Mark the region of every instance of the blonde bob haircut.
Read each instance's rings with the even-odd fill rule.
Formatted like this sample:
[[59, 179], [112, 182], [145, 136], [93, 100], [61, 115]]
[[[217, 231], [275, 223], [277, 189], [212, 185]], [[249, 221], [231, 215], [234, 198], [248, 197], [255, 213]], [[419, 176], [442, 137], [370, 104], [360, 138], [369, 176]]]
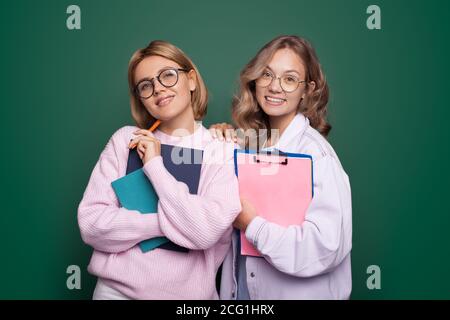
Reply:
[[208, 96], [207, 89], [197, 68], [190, 58], [179, 48], [168, 42], [159, 40], [154, 40], [147, 47], [137, 50], [132, 56], [129, 63], [128, 72], [128, 79], [130, 99], [131, 111], [132, 116], [138, 127], [143, 128], [149, 128], [156, 120], [147, 110], [143, 104], [140, 97], [135, 93], [135, 70], [139, 63], [146, 58], [152, 56], [159, 56], [170, 60], [178, 64], [182, 68], [195, 71], [196, 79], [196, 89], [191, 92], [191, 101], [195, 120], [200, 120], [206, 115]]

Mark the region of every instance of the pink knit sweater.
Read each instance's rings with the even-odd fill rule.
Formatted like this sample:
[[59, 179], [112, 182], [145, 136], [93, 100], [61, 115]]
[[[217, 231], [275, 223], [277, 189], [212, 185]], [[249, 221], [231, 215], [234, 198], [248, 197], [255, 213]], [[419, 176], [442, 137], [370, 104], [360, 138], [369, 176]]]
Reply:
[[[215, 284], [215, 275], [229, 248], [231, 239], [232, 223], [241, 209], [238, 191], [238, 186], [233, 167], [233, 153], [234, 145], [213, 140], [207, 129], [199, 125], [194, 134], [180, 138], [169, 136], [158, 130], [153, 133], [162, 143], [205, 150], [197, 195], [190, 194], [186, 185], [178, 181], [165, 169], [161, 157], [156, 157], [146, 163], [143, 169], [153, 185], [159, 197], [158, 214], [144, 214], [120, 207], [116, 196], [111, 186], [111, 182], [125, 175], [129, 150], [127, 146], [137, 127], [127, 126], [120, 129], [112, 136], [101, 155], [93, 171], [78, 210], [78, 221], [83, 241], [95, 249], [87, 271], [103, 280], [105, 284], [133, 299], [218, 299]], [[156, 249], [143, 254], [137, 244], [143, 240], [163, 235], [175, 243], [190, 249], [189, 254], [161, 249]]]

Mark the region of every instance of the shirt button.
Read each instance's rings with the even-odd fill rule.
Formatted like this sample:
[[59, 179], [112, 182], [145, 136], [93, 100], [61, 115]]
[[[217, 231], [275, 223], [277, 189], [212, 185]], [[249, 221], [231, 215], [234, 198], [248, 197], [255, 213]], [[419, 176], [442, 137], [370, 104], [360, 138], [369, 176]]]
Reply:
[[251, 272], [250, 275], [253, 279], [255, 276], [254, 272]]
[[233, 290], [232, 294], [232, 298], [236, 297], [235, 296], [235, 292]]

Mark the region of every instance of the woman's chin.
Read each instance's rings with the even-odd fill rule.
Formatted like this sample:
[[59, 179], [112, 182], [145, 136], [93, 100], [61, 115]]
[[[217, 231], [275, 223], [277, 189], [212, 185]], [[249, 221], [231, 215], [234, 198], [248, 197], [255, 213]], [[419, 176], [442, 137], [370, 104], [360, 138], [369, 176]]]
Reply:
[[278, 106], [266, 105], [261, 109], [269, 116], [282, 116], [289, 113], [287, 106]]
[[158, 110], [158, 112], [156, 112], [152, 113], [153, 117], [154, 117], [162, 121], [166, 121], [165, 122], [169, 121], [173, 119], [177, 116], [177, 113], [172, 110]]
[[175, 117], [168, 115], [159, 115], [158, 119], [162, 121], [163, 122], [167, 122], [173, 119]]

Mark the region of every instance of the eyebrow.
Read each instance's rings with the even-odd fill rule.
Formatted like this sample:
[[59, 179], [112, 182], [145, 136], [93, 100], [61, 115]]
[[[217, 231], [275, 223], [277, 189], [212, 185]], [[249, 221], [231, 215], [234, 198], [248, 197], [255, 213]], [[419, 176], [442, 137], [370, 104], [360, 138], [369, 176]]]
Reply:
[[[301, 75], [300, 72], [296, 71], [298, 70], [291, 69], [290, 70], [286, 70], [283, 74], [287, 73], [291, 73], [294, 72], [298, 74], [299, 76]], [[273, 72], [274, 74], [275, 72], [268, 66], [266, 66], [266, 68]]]
[[[177, 69], [180, 67], [166, 66], [162, 68], [157, 71], [158, 76], [162, 71], [169, 69]], [[150, 80], [152, 79], [148, 77], [145, 77], [136, 82], [136, 86], [137, 85], [141, 82], [145, 80], [151, 81]]]

